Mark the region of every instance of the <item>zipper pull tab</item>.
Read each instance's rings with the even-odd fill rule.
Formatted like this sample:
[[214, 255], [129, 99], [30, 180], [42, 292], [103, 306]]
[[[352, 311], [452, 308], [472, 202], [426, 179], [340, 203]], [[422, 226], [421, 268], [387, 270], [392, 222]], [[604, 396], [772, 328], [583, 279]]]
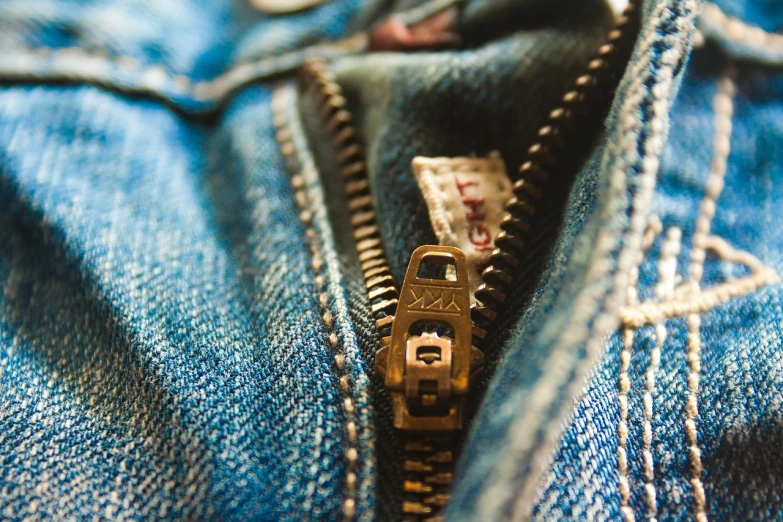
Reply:
[[418, 248], [413, 252], [402, 287], [396, 313], [392, 327], [390, 344], [379, 351], [376, 356], [378, 370], [385, 374], [385, 384], [391, 393], [395, 427], [405, 430], [424, 431], [443, 431], [460, 429], [462, 425], [462, 399], [469, 389], [471, 373], [483, 364], [483, 354], [472, 346], [472, 327], [466, 257], [462, 251], [454, 247], [425, 245]]

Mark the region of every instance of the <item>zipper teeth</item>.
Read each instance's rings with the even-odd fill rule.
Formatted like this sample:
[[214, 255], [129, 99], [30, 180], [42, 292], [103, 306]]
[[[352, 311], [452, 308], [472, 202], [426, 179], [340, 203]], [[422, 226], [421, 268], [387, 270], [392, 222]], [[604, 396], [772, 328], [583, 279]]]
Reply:
[[576, 79], [570, 90], [562, 96], [560, 106], [551, 111], [545, 124], [538, 129], [536, 142], [527, 149], [527, 158], [520, 167], [518, 179], [512, 185], [513, 196], [505, 205], [505, 212], [500, 225], [501, 230], [494, 240], [495, 247], [481, 276], [483, 283], [475, 292], [477, 302], [471, 309], [474, 326], [474, 337], [483, 340], [497, 317], [498, 313], [506, 298], [506, 292], [512, 282], [531, 227], [536, 208], [545, 193], [550, 180], [555, 177], [559, 159], [568, 140], [573, 138], [584, 123], [605, 109], [604, 103], [595, 103], [595, 98], [605, 98], [614, 92], [616, 81], [612, 77], [618, 64], [627, 62], [638, 25], [638, 16], [634, 2], [630, 2], [622, 14], [616, 18], [613, 29], [608, 33], [605, 43], [599, 47], [597, 54], [588, 64], [586, 71]]
[[335, 151], [340, 174], [343, 179], [353, 235], [370, 303], [371, 312], [384, 346], [390, 345], [391, 328], [399, 297], [399, 290], [390, 269], [381, 239], [362, 146], [358, 138], [340, 86], [321, 58], [306, 61], [300, 71], [300, 80], [303, 88], [309, 92], [330, 137], [332, 147]]
[[[495, 248], [482, 275], [483, 283], [476, 292], [477, 304], [472, 307], [474, 345], [485, 337], [505, 299], [506, 290], [513, 280], [537, 204], [541, 199], [548, 183], [555, 173], [557, 154], [561, 153], [567, 139], [575, 135], [578, 126], [590, 116], [589, 103], [602, 88], [606, 97], [614, 91], [607, 80], [618, 61], [627, 54], [634, 32], [633, 4], [629, 3], [598, 52], [598, 56], [589, 62], [587, 72], [577, 78], [572, 88], [562, 97], [562, 105], [551, 112], [545, 125], [538, 130], [538, 141], [529, 147], [527, 159], [520, 168], [518, 180], [512, 186], [514, 197], [506, 203], [500, 232], [495, 239]], [[359, 140], [341, 88], [322, 59], [306, 61], [300, 70], [300, 85], [311, 97], [328, 134], [344, 184], [353, 235], [370, 303], [370, 310], [385, 348], [391, 344], [391, 330], [399, 298], [399, 289], [391, 272], [381, 239], [362, 145]], [[443, 508], [450, 498], [449, 490], [453, 479], [454, 453], [454, 435], [431, 437], [406, 432], [404, 445], [402, 513], [405, 520], [439, 521]]]
[[[332, 147], [335, 151], [340, 173], [343, 179], [353, 234], [369, 298], [372, 315], [382, 339], [383, 347], [391, 344], [391, 329], [399, 298], [399, 289], [391, 273], [381, 240], [369, 182], [363, 148], [357, 136], [340, 87], [321, 59], [315, 59], [306, 62], [301, 68], [300, 81], [303, 88], [311, 97], [330, 137]], [[449, 492], [453, 477], [454, 456], [453, 452], [454, 436], [427, 437], [404, 432], [402, 510], [404, 520], [436, 522], [440, 519], [439, 513], [450, 498]]]
[[[587, 71], [576, 79], [571, 89], [562, 96], [561, 105], [550, 112], [547, 121], [537, 132], [538, 140], [528, 148], [526, 161], [520, 166], [518, 179], [512, 185], [513, 196], [505, 205], [505, 212], [500, 225], [501, 230], [494, 240], [495, 247], [481, 276], [483, 283], [475, 292], [478, 303], [472, 306], [473, 334], [477, 340], [483, 340], [497, 317], [520, 260], [537, 206], [558, 166], [557, 154], [561, 153], [569, 138], [573, 138], [580, 126], [594, 114], [593, 98], [613, 92], [611, 77], [616, 65], [627, 60], [638, 23], [637, 9], [631, 1], [622, 14], [615, 19], [615, 24], [595, 57], [588, 63]], [[371, 312], [384, 346], [390, 345], [391, 328], [399, 297], [399, 289], [391, 272], [381, 239], [362, 146], [357, 135], [340, 86], [322, 59], [310, 59], [300, 69], [300, 83], [312, 95], [336, 153], [339, 170], [342, 177], [355, 242], [370, 302]]]
[[450, 499], [450, 489], [453, 479], [454, 456], [453, 451], [454, 440], [453, 436], [437, 438], [406, 434], [404, 452], [402, 513], [405, 521], [437, 522], [441, 520], [440, 512]]

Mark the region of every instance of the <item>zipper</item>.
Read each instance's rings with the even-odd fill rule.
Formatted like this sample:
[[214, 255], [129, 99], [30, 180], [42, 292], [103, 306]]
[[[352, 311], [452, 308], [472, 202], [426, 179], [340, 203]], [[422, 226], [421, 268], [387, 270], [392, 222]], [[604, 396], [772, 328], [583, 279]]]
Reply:
[[476, 304], [470, 306], [465, 253], [451, 246], [422, 245], [413, 252], [401, 287], [397, 285], [386, 258], [376, 215], [364, 152], [340, 87], [323, 60], [308, 60], [299, 71], [302, 93], [311, 97], [333, 148], [344, 186], [353, 237], [370, 304], [370, 311], [381, 339], [381, 348], [376, 352], [375, 366], [390, 393], [395, 426], [404, 436], [402, 517], [406, 520], [440, 521], [453, 479], [457, 433], [463, 428], [463, 401], [483, 369], [484, 355], [480, 349], [495, 325], [511, 289], [536, 209], [552, 179], [563, 182], [574, 174], [567, 169], [565, 147], [588, 127], [599, 125], [616, 86], [617, 72], [627, 61], [639, 21], [633, 1], [628, 4], [584, 74], [580, 75], [537, 133], [537, 141], [527, 149], [527, 155], [512, 186], [514, 196], [505, 204], [505, 214], [487, 265], [481, 273], [482, 285], [475, 291]]
[[567, 181], [573, 173], [568, 171], [568, 162], [576, 155], [565, 152], [567, 146], [588, 128], [599, 126], [616, 87], [619, 74], [628, 59], [640, 22], [635, 2], [631, 0], [621, 15], [615, 18], [614, 26], [583, 74], [577, 77], [571, 88], [561, 97], [561, 104], [549, 113], [547, 121], [538, 129], [536, 141], [527, 149], [527, 158], [520, 167], [518, 175], [512, 186], [514, 196], [505, 204], [505, 213], [500, 225], [501, 230], [494, 240], [495, 249], [481, 275], [483, 283], [474, 293], [479, 304], [473, 306], [474, 333], [483, 340], [498, 316], [514, 279], [515, 271], [519, 264], [538, 204], [553, 180], [560, 182]]

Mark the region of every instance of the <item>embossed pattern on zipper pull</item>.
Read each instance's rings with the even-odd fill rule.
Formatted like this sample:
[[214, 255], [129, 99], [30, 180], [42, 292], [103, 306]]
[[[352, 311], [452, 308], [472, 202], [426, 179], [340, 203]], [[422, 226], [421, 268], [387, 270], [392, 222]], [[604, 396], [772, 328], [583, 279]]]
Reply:
[[[462, 426], [461, 403], [470, 381], [483, 364], [483, 354], [472, 346], [472, 328], [469, 309], [469, 298], [463, 290], [458, 299], [455, 295], [439, 296], [421, 294], [422, 303], [408, 302], [414, 316], [419, 310], [442, 311], [447, 320], [454, 305], [459, 308], [459, 322], [450, 329], [451, 336], [440, 337], [436, 332], [424, 331], [406, 337], [400, 345], [403, 351], [403, 385], [391, 388], [395, 425], [401, 430], [404, 441], [402, 468], [403, 475], [401, 512], [405, 520], [434, 522], [440, 519], [440, 512], [448, 500], [454, 465], [454, 432]], [[343, 182], [354, 240], [370, 303], [370, 310], [382, 339], [382, 345], [376, 354], [376, 367], [380, 375], [386, 374], [392, 342], [392, 330], [401, 295], [391, 273], [381, 240], [363, 152], [339, 86], [322, 61], [309, 61], [302, 67], [300, 77], [303, 93], [310, 96], [329, 136]], [[464, 255], [457, 249], [433, 246], [424, 248], [462, 258], [464, 271]], [[454, 354], [462, 371], [458, 371], [456, 381], [452, 376]], [[427, 378], [440, 373], [448, 378], [439, 379]], [[467, 277], [463, 273], [462, 281], [456, 286], [467, 285]], [[431, 381], [441, 382], [432, 389]], [[416, 382], [415, 374], [423, 378]]]
[[[463, 317], [468, 299], [445, 295], [448, 289], [433, 286], [428, 297], [424, 295], [425, 283], [417, 294], [412, 288], [419, 277], [417, 268], [409, 268], [403, 290], [411, 294], [403, 305], [388, 263], [381, 239], [363, 151], [339, 85], [321, 60], [307, 61], [301, 69], [300, 81], [304, 92], [312, 97], [329, 136], [343, 181], [353, 236], [370, 303], [370, 310], [383, 343], [376, 355], [376, 368], [385, 379], [392, 396], [395, 424], [404, 434], [402, 515], [405, 520], [437, 522], [448, 500], [454, 465], [454, 433], [462, 427], [461, 403], [476, 373], [483, 365], [483, 354], [472, 343], [486, 336], [504, 303], [532, 224], [531, 220], [551, 178], [555, 176], [567, 143], [594, 114], [594, 102], [615, 92], [612, 77], [615, 68], [627, 59], [636, 23], [633, 5], [629, 5], [586, 70], [562, 98], [562, 105], [550, 113], [547, 123], [538, 130], [538, 141], [530, 147], [513, 188], [514, 197], [505, 204], [506, 211], [488, 266], [482, 273], [483, 283], [476, 292], [478, 303], [470, 309], [471, 318]], [[424, 331], [413, 331], [416, 320], [406, 319], [398, 324], [400, 306], [405, 307], [405, 314], [422, 312]], [[425, 246], [413, 253], [412, 264], [417, 255], [449, 251], [449, 247]], [[458, 308], [460, 318], [457, 324], [450, 323], [450, 308], [452, 304]], [[452, 248], [451, 255], [465, 258], [461, 251]], [[441, 335], [435, 330], [446, 325], [447, 334]]]

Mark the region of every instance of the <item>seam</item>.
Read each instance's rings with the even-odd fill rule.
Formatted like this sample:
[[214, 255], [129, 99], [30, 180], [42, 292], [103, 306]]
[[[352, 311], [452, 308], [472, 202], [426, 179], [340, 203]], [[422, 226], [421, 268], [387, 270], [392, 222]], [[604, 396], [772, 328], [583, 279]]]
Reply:
[[[683, 1], [675, 11], [669, 3], [660, 2], [651, 16], [660, 20], [641, 37], [641, 43], [636, 52], [638, 59], [635, 66], [627, 74], [629, 81], [624, 90], [630, 93], [619, 108], [616, 148], [610, 152], [618, 154], [610, 183], [612, 192], [616, 194], [626, 193], [630, 170], [636, 165], [642, 165], [638, 175], [638, 192], [631, 202], [620, 203], [630, 214], [630, 222], [627, 230], [617, 235], [611, 230], [601, 231], [595, 243], [598, 253], [586, 277], [586, 281], [599, 281], [610, 275], [613, 254], [619, 247], [619, 258], [610, 289], [602, 296], [582, 294], [575, 309], [588, 311], [593, 325], [587, 332], [567, 332], [571, 344], [578, 344], [577, 338], [585, 334], [586, 353], [570, 373], [571, 381], [567, 395], [572, 398], [581, 390], [584, 377], [600, 353], [605, 333], [613, 330], [617, 323], [616, 312], [634, 260], [637, 256], [646, 214], [654, 187], [668, 119], [669, 96], [674, 86], [674, 73], [690, 41], [681, 34], [692, 34], [698, 1]], [[544, 436], [539, 438], [538, 444], [551, 444], [554, 439], [553, 432], [560, 429], [560, 420], [571, 404], [562, 404], [556, 417], [551, 415]], [[646, 95], [650, 95], [650, 134], [641, 140], [642, 124], [638, 117], [638, 112], [644, 104]], [[528, 481], [516, 504], [531, 504], [537, 487], [534, 481]], [[550, 452], [538, 450], [533, 458], [539, 461], [535, 468], [544, 468]], [[676, 18], [681, 33], [666, 34], [669, 17]], [[668, 43], [669, 47], [658, 56], [652, 51], [655, 41]], [[608, 150], [604, 157], [604, 163], [612, 163]], [[655, 71], [652, 63], [654, 55], [658, 61]], [[642, 157], [638, 157], [638, 148], [643, 149]], [[677, 16], [680, 9], [686, 12]], [[579, 323], [587, 325], [590, 320]]]
[[[160, 64], [142, 64], [138, 59], [128, 56], [112, 56], [101, 50], [90, 50], [79, 47], [55, 48], [44, 47], [28, 48], [7, 48], [0, 51], [0, 61], [9, 61], [11, 69], [4, 67], [0, 72], [0, 81], [33, 79], [40, 77], [78, 82], [108, 84], [106, 76], [112, 72], [109, 68], [113, 68], [134, 78], [139, 90], [149, 92], [168, 90], [175, 95], [187, 95], [200, 102], [214, 102], [226, 97], [242, 85], [296, 68], [307, 59], [317, 57], [331, 57], [360, 52], [367, 47], [367, 34], [360, 33], [349, 37], [332, 42], [324, 42], [273, 56], [239, 62], [213, 79], [195, 82], [188, 76], [175, 73]], [[44, 61], [49, 69], [41, 73], [34, 67]]]
[[[736, 88], [732, 80], [733, 69], [729, 68], [718, 82], [718, 91], [713, 99], [714, 117], [713, 157], [695, 224], [688, 281], [676, 287], [677, 265], [682, 233], [678, 227], [670, 227], [662, 247], [658, 267], [659, 278], [654, 297], [640, 304], [638, 300], [638, 268], [641, 264], [642, 254], [630, 273], [626, 307], [620, 310], [623, 340], [623, 350], [621, 354], [621, 379], [618, 454], [620, 509], [626, 521], [634, 520], [629, 505], [630, 492], [627, 475], [627, 455], [624, 447], [627, 434], [627, 394], [631, 384], [626, 379], [634, 332], [642, 326], [652, 325], [655, 329], [656, 340], [646, 374], [646, 390], [644, 395], [643, 466], [648, 517], [656, 522], [657, 506], [652, 448], [653, 432], [653, 394], [655, 386], [655, 374], [659, 366], [661, 353], [667, 334], [664, 321], [671, 318], [685, 316], [687, 324], [687, 385], [684, 426], [686, 433], [691, 486], [693, 490], [693, 510], [695, 519], [700, 522], [707, 522], [705, 489], [701, 479], [703, 468], [698, 440], [698, 401], [701, 364], [700, 314], [722, 303], [747, 294], [766, 285], [781, 282], [776, 272], [748, 252], [735, 249], [720, 237], [709, 235], [717, 201], [723, 188], [730, 146], [734, 95]], [[750, 275], [703, 289], [700, 285], [707, 250], [713, 252], [719, 260], [743, 264], [751, 271]], [[653, 215], [642, 240], [641, 251], [646, 251], [663, 228], [658, 217]]]
[[[655, 383], [655, 373], [660, 361], [660, 353], [666, 337], [664, 320], [685, 315], [687, 326], [687, 385], [684, 426], [686, 433], [694, 516], [700, 522], [707, 522], [705, 489], [702, 480], [703, 468], [698, 438], [698, 401], [701, 364], [701, 313], [733, 298], [745, 295], [765, 285], [780, 282], [777, 274], [748, 252], [737, 250], [721, 238], [709, 234], [718, 199], [724, 185], [732, 131], [733, 99], [736, 88], [732, 79], [733, 71], [730, 67], [718, 83], [718, 89], [713, 99], [714, 117], [713, 157], [695, 224], [688, 281], [676, 287], [677, 257], [680, 251], [681, 231], [675, 227], [669, 228], [658, 265], [659, 282], [655, 290], [655, 297], [640, 304], [630, 297], [637, 297], [637, 290], [629, 290], [628, 306], [619, 312], [626, 337], [634, 330], [648, 324], [655, 326], [656, 340], [646, 378], [644, 440], [643, 454], [649, 516], [654, 521], [657, 514], [651, 446], [652, 438], [652, 395]], [[751, 272], [749, 276], [703, 289], [700, 285], [707, 251], [712, 251], [720, 260], [744, 264]], [[628, 496], [620, 484], [621, 502]], [[636, 282], [638, 273], [633, 271], [631, 281]], [[620, 421], [622, 427], [624, 418], [621, 411]]]
[[[728, 283], [722, 283], [693, 293], [691, 285], [681, 285], [675, 289], [675, 297], [662, 303], [645, 302], [636, 307], [624, 308], [620, 313], [622, 324], [635, 328], [647, 325], [653, 325], [658, 322], [694, 313], [701, 314], [735, 298], [744, 296], [752, 292], [768, 285], [780, 283], [780, 278], [774, 270], [764, 266], [760, 271]], [[716, 237], [710, 237], [705, 243], [714, 251], [713, 244], [724, 240]], [[723, 254], [718, 254], [722, 260], [737, 261], [736, 259], [726, 258]], [[743, 251], [746, 256], [751, 255]]]
[[717, 5], [709, 3], [704, 6], [702, 17], [703, 21], [711, 24], [717, 27], [721, 31], [721, 35], [731, 42], [747, 46], [747, 47], [763, 51], [768, 52], [775, 48], [779, 50], [783, 50], [783, 35], [765, 31], [759, 27], [748, 24], [735, 17], [726, 15]]
[[[628, 373], [633, 346], [633, 339], [636, 329], [631, 327], [625, 327], [622, 333], [623, 347], [621, 351], [621, 366], [618, 397], [620, 417], [618, 425], [618, 470], [619, 480], [618, 487], [621, 497], [621, 512], [626, 522], [635, 522], [635, 517], [633, 510], [630, 506], [630, 485], [628, 477], [628, 459], [626, 445], [628, 433], [628, 394], [630, 390], [630, 381]], [[638, 288], [639, 268], [643, 261], [645, 253], [651, 246], [655, 238], [659, 234], [662, 227], [660, 220], [654, 215], [648, 223], [636, 261], [629, 274], [629, 284], [626, 295], [626, 299], [629, 306], [638, 305]]]
[[[644, 486], [649, 520], [653, 522], [657, 521], [658, 506], [657, 501], [657, 493], [654, 481], [654, 458], [652, 449], [653, 433], [653, 395], [655, 388], [655, 377], [660, 364], [660, 358], [662, 349], [667, 337], [667, 328], [661, 320], [654, 325], [655, 335], [655, 344], [650, 353], [650, 361], [645, 376], [645, 392], [643, 397], [644, 411], [643, 438], [643, 469], [646, 481]], [[681, 232], [679, 228], [673, 227], [668, 230], [662, 249], [658, 265], [659, 282], [655, 290], [657, 300], [667, 299], [674, 292], [677, 267], [677, 259], [681, 246]], [[659, 233], [663, 229], [660, 220], [655, 216]]]
[[[542, 379], [530, 392], [531, 400], [527, 411], [512, 422], [507, 432], [509, 455], [489, 474], [485, 488], [477, 503], [477, 511], [498, 516], [509, 501], [513, 502], [511, 518], [515, 520], [529, 519], [538, 491], [538, 478], [550, 461], [557, 434], [562, 431], [562, 420], [573, 405], [568, 399], [552, 407], [565, 386], [567, 397], [576, 397], [582, 388], [584, 380], [600, 354], [605, 335], [617, 327], [623, 292], [627, 289], [627, 278], [637, 254], [654, 186], [668, 121], [667, 113], [675, 83], [675, 73], [690, 44], [696, 12], [701, 2], [697, 0], [659, 2], [649, 16], [653, 21], [640, 37], [634, 56], [637, 64], [626, 73], [618, 92], [626, 92], [615, 121], [617, 125], [607, 142], [617, 144], [604, 152], [602, 164], [615, 166], [610, 176], [610, 198], [603, 215], [622, 215], [630, 211], [630, 224], [610, 223], [595, 238], [591, 264], [584, 281], [600, 282], [611, 276], [611, 285], [597, 284], [581, 292], [576, 298], [572, 328], [556, 341], [545, 364], [549, 367], [548, 378]], [[630, 203], [625, 196], [632, 171], [640, 162], [637, 192]], [[638, 113], [648, 103], [650, 107], [650, 132], [643, 135]], [[528, 471], [519, 483], [514, 482], [520, 466], [520, 456], [529, 458]], [[666, 44], [667, 49], [660, 54], [652, 49], [658, 44]], [[613, 257], [618, 254], [619, 259], [612, 278]], [[583, 343], [586, 349], [578, 356], [575, 347]], [[674, 31], [668, 26], [672, 21], [676, 24]], [[540, 426], [540, 430], [531, 430], [529, 426]]]
[[[735, 87], [729, 72], [719, 81], [718, 90], [713, 100], [715, 130], [711, 170], [707, 180], [705, 194], [700, 206], [700, 212], [696, 222], [689, 272], [692, 285], [695, 291], [699, 291], [703, 270], [703, 265], [706, 254], [705, 244], [715, 212], [716, 202], [723, 188], [732, 131], [733, 99], [735, 92]], [[688, 393], [686, 409], [687, 418], [685, 422], [686, 433], [690, 446], [689, 451], [695, 515], [698, 522], [707, 522], [706, 503], [704, 488], [701, 478], [703, 470], [698, 439], [698, 401], [701, 360], [700, 315], [696, 313], [690, 313], [687, 318], [688, 330]]]
[[620, 419], [618, 426], [618, 451], [619, 489], [621, 497], [621, 511], [626, 522], [635, 522], [634, 510], [629, 506], [630, 498], [630, 488], [628, 476], [628, 459], [626, 445], [628, 433], [628, 395], [630, 391], [630, 379], [628, 374], [633, 346], [635, 329], [625, 328], [623, 332], [623, 347], [621, 353], [621, 370], [619, 378], [619, 392], [618, 396]]
[[440, 234], [450, 239], [455, 244], [457, 240], [453, 225], [453, 216], [446, 210], [444, 201], [446, 196], [439, 182], [436, 178], [431, 166], [419, 160], [422, 158], [413, 158], [414, 167], [417, 165], [422, 165], [421, 176], [421, 180], [424, 190], [421, 191], [427, 205], [428, 209], [432, 209], [430, 220], [437, 237]]
[[[619, 379], [619, 389], [618, 398], [620, 418], [618, 425], [618, 488], [620, 492], [621, 502], [620, 510], [626, 522], [635, 522], [635, 516], [633, 510], [630, 506], [630, 485], [628, 477], [628, 458], [626, 446], [628, 434], [628, 395], [630, 391], [630, 379], [628, 374], [634, 341], [633, 339], [636, 329], [627, 326], [622, 332], [621, 367]], [[629, 284], [626, 295], [626, 302], [631, 306], [638, 303], [638, 286], [639, 268], [644, 258], [644, 253], [652, 244], [661, 227], [660, 220], [651, 219], [643, 239], [642, 247], [638, 253], [636, 262], [629, 274]]]
[[341, 504], [343, 520], [352, 520], [356, 513], [357, 465], [359, 457], [357, 439], [357, 429], [355, 419], [355, 405], [351, 396], [351, 380], [346, 370], [346, 355], [344, 347], [340, 342], [334, 323], [334, 316], [329, 308], [330, 299], [329, 290], [323, 269], [324, 259], [313, 226], [313, 214], [309, 207], [310, 203], [306, 190], [305, 176], [299, 163], [294, 156], [296, 151], [288, 125], [288, 121], [284, 111], [284, 104], [278, 93], [281, 91], [275, 91], [272, 102], [273, 120], [277, 130], [276, 137], [287, 166], [291, 175], [291, 184], [298, 209], [300, 220], [305, 227], [305, 234], [311, 254], [311, 265], [315, 275], [314, 280], [318, 294], [318, 301], [321, 311], [321, 318], [327, 329], [328, 340], [334, 355], [334, 360], [339, 372], [339, 383], [343, 399], [343, 408], [345, 416], [344, 428], [347, 435], [348, 446], [343, 456], [346, 464], [346, 477], [345, 481], [346, 495]]

